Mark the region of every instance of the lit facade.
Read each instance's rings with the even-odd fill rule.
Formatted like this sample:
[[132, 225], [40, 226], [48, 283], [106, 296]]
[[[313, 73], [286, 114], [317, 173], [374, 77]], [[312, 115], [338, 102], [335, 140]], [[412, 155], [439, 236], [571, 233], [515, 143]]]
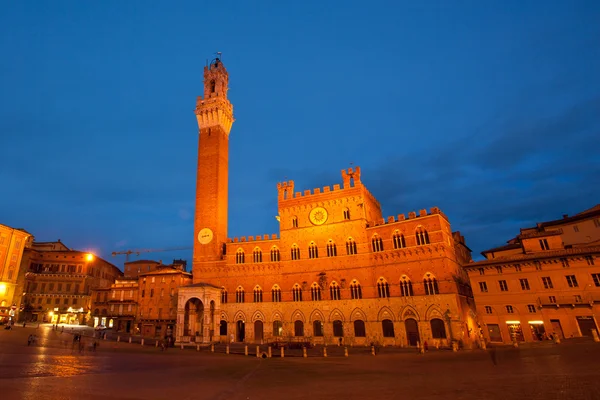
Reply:
[[91, 308], [94, 328], [99, 325], [107, 328], [111, 328], [116, 332], [137, 333], [136, 328], [136, 318], [138, 311], [138, 278], [123, 277], [118, 279], [109, 288], [99, 288], [92, 291], [92, 304]]
[[592, 336], [591, 329], [598, 329], [600, 313], [600, 216], [600, 205], [570, 217], [565, 215], [562, 219], [540, 223], [536, 227], [521, 229], [520, 234], [506, 245], [482, 252], [486, 259], [466, 266], [473, 289], [484, 336], [490, 342], [537, 341], [550, 337], [551, 333], [561, 338]]
[[114, 265], [98, 257], [86, 252], [71, 250], [59, 241], [51, 242], [34, 243], [24, 251], [21, 267], [25, 272], [23, 291], [23, 297], [21, 302], [22, 320], [68, 324], [85, 324], [90, 323], [91, 290], [100, 287], [108, 287], [118, 278], [122, 276], [122, 272]]
[[180, 288], [177, 315], [177, 341], [181, 343], [219, 341], [259, 342], [282, 340], [310, 341], [316, 343], [349, 343], [359, 345], [374, 342], [392, 345], [407, 346], [426, 342], [447, 345], [453, 340], [469, 345], [479, 339], [474, 305], [467, 275], [461, 265], [471, 261], [469, 250], [458, 232], [452, 232], [449, 220], [438, 208], [383, 218], [380, 205], [362, 182], [360, 167], [342, 170], [342, 184], [299, 192], [292, 180], [277, 184], [279, 234], [251, 236], [231, 239], [227, 238], [229, 133], [233, 122], [233, 107], [227, 98], [228, 74], [220, 60], [216, 58], [204, 71], [204, 96], [199, 98], [195, 111], [199, 127], [199, 137], [193, 267], [193, 285]]
[[22, 280], [23, 274], [20, 269], [21, 262], [23, 255], [24, 249], [31, 244], [33, 238], [29, 233], [22, 229], [16, 229], [0, 224], [0, 322], [4, 322], [18, 318], [20, 300], [22, 295]]
[[177, 316], [177, 300], [180, 287], [188, 285], [192, 283], [192, 279], [191, 274], [185, 271], [184, 265], [180, 264], [175, 264], [171, 265], [162, 265], [153, 271], [139, 274], [139, 289], [137, 323], [137, 327], [142, 336], [147, 337], [157, 337], [174, 339], [173, 335]]

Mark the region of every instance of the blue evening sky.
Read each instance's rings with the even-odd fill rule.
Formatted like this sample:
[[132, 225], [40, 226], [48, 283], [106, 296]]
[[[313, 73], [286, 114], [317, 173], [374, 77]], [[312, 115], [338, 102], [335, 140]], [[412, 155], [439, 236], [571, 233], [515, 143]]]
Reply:
[[[193, 113], [196, 97], [203, 93], [202, 72], [207, 59], [219, 50], [230, 75], [230, 95], [236, 118], [230, 137], [230, 186], [229, 237], [278, 232], [276, 182], [293, 178], [299, 191], [341, 182], [340, 170], [352, 164], [362, 167], [362, 180], [382, 204], [385, 216], [438, 206], [449, 216], [453, 229], [461, 231], [475, 254], [503, 243], [518, 233], [518, 228], [582, 211], [600, 202], [600, 1], [594, 1], [179, 1], [52, 1], [5, 1], [0, 12], [0, 223], [27, 229], [40, 241], [61, 240], [72, 248], [93, 251], [121, 267], [125, 257], [111, 258], [110, 252], [137, 248], [160, 249], [192, 246], [198, 125]], [[149, 253], [140, 257], [168, 261], [180, 256], [191, 261], [191, 251]]]

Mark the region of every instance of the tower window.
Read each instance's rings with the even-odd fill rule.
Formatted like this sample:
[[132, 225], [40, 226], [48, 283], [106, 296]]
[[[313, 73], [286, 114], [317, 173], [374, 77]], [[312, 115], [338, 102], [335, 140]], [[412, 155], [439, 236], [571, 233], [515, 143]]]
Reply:
[[258, 286], [254, 289], [254, 302], [257, 303], [262, 303], [263, 299], [263, 293], [262, 289]]
[[350, 220], [350, 212], [348, 208], [345, 208], [343, 211], [344, 220]]
[[236, 255], [236, 264], [243, 264], [245, 261], [245, 255], [243, 249], [241, 249], [241, 248], [237, 250]]
[[274, 247], [271, 250], [271, 262], [279, 262], [280, 260], [280, 252], [278, 248]]
[[291, 256], [292, 260], [299, 260], [300, 258], [300, 250], [296, 244], [294, 244], [291, 249]]
[[258, 247], [254, 249], [253, 254], [253, 259], [254, 263], [261, 263], [262, 261], [262, 251]]
[[425, 295], [430, 295], [439, 294], [438, 284], [436, 278], [432, 276], [428, 273], [424, 279]]
[[384, 250], [383, 246], [383, 242], [382, 238], [377, 235], [374, 235], [373, 239], [372, 237], [372, 246], [373, 252], [380, 252]]
[[215, 80], [212, 80], [210, 83], [210, 92], [213, 93], [214, 93], [216, 88], [216, 84]]
[[430, 244], [430, 242], [427, 230], [426, 230], [419, 228], [419, 229], [416, 233], [416, 239], [417, 245], [421, 246], [422, 245]]
[[349, 238], [346, 243], [346, 247], [347, 253], [348, 255], [352, 255], [357, 254], [357, 247], [356, 243], [353, 238]]
[[311, 297], [312, 301], [320, 301], [321, 299], [321, 290], [320, 286], [317, 285], [319, 284], [313, 283], [311, 289]]
[[243, 288], [239, 287], [236, 291], [236, 303], [244, 303], [245, 292], [244, 292]]
[[302, 301], [302, 291], [301, 287], [297, 284], [293, 287], [292, 291], [293, 295], [293, 301], [299, 302]]
[[381, 277], [378, 283], [377, 282], [378, 297], [381, 298], [389, 298], [390, 296], [389, 284], [382, 278]]
[[223, 289], [222, 288], [221, 295], [221, 302], [222, 304], [226, 304], [228, 299], [228, 295], [227, 290]]
[[329, 240], [327, 246], [327, 255], [328, 257], [332, 257], [337, 256], [337, 252], [335, 243], [331, 240]]
[[275, 302], [281, 302], [281, 290], [278, 286], [274, 286], [272, 290], [272, 301]]
[[331, 300], [340, 300], [341, 298], [341, 293], [339, 285], [335, 282], [331, 282], [333, 283], [330, 286], [330, 296]]
[[414, 294], [411, 280], [407, 277], [403, 275], [401, 282], [400, 281], [401, 295], [402, 297], [406, 297], [413, 296]]
[[393, 240], [394, 248], [395, 249], [405, 248], [406, 246], [404, 235], [399, 233], [400, 232], [396, 231], [393, 236]]
[[354, 299], [362, 299], [362, 290], [360, 285], [357, 281], [353, 281], [351, 285], [350, 286], [351, 298]]
[[318, 258], [318, 249], [315, 243], [313, 242], [311, 242], [309, 246], [309, 258]]

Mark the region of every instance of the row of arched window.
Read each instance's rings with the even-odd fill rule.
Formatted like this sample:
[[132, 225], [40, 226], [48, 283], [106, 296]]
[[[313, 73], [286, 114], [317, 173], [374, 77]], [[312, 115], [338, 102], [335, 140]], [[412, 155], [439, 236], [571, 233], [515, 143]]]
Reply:
[[[423, 280], [423, 284], [425, 295], [434, 295], [439, 294], [438, 282], [435, 277], [428, 273]], [[413, 286], [412, 281], [405, 276], [403, 276], [399, 284], [401, 297], [407, 297], [414, 296]], [[380, 278], [376, 285], [378, 298], [390, 298], [390, 285], [384, 278]], [[350, 299], [355, 300], [363, 298], [361, 283], [354, 279], [349, 286]], [[342, 300], [342, 293], [340, 285], [334, 281], [329, 286], [329, 300]], [[322, 301], [322, 288], [315, 281], [309, 289], [311, 301]], [[303, 289], [299, 284], [295, 284], [291, 290], [292, 296], [292, 301], [297, 302], [303, 301]], [[271, 290], [271, 302], [282, 302], [282, 290], [276, 283]], [[241, 285], [235, 290], [235, 303], [245, 303], [245, 291]], [[263, 302], [263, 289], [258, 285], [254, 288], [253, 302], [258, 303]], [[228, 294], [227, 290], [223, 288], [221, 292], [221, 303], [228, 303]]]
[[[392, 236], [393, 249], [397, 249], [406, 248], [405, 236], [397, 231]], [[416, 241], [418, 246], [430, 244], [429, 236], [427, 230], [419, 229], [416, 233]], [[384, 251], [384, 244], [383, 239], [376, 234], [371, 238], [372, 252], [379, 252]], [[357, 245], [354, 239], [350, 237], [346, 242], [346, 255], [357, 255]], [[327, 257], [334, 257], [338, 255], [336, 243], [329, 239], [326, 246], [326, 250]], [[311, 242], [308, 247], [308, 255], [309, 259], [314, 259], [319, 257], [319, 250], [315, 242]], [[262, 251], [258, 246], [252, 252], [254, 263], [263, 263]], [[291, 260], [299, 260], [301, 256], [300, 248], [296, 244], [292, 244], [291, 253]], [[270, 262], [280, 262], [280, 252], [277, 247], [273, 247], [270, 252]], [[239, 248], [236, 253], [236, 264], [241, 264], [245, 263], [245, 253], [243, 249]]]
[[[433, 339], [443, 339], [447, 338], [445, 325], [443, 320], [438, 318], [432, 318], [429, 322]], [[394, 323], [391, 319], [385, 319], [381, 321], [381, 327], [384, 338], [392, 338], [396, 337]], [[353, 328], [354, 338], [367, 337], [366, 326], [365, 321], [359, 319], [351, 322]], [[344, 326], [344, 322], [340, 320], [332, 320], [333, 337], [345, 337]], [[312, 335], [315, 337], [324, 337], [324, 323], [320, 320], [314, 320], [312, 323]], [[305, 336], [305, 323], [300, 320], [295, 320], [293, 326], [294, 336], [299, 337]], [[414, 319], [409, 319], [404, 322], [407, 328], [405, 328], [418, 338], [419, 332], [417, 323]], [[273, 332], [273, 336], [278, 337], [283, 335], [283, 323], [279, 320], [272, 321]], [[220, 326], [220, 335], [227, 336], [227, 321], [221, 319]], [[254, 321], [255, 328], [262, 333], [263, 321]], [[255, 327], [259, 324], [259, 328]]]

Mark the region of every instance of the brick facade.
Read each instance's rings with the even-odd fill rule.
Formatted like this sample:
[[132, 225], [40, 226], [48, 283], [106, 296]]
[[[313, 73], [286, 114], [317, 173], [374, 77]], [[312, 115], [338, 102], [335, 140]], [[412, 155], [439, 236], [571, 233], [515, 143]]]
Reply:
[[380, 204], [362, 183], [360, 167], [343, 170], [341, 184], [296, 193], [293, 180], [277, 184], [279, 233], [227, 239], [227, 169], [229, 130], [233, 121], [232, 108], [226, 96], [228, 76], [221, 62], [216, 59], [205, 71], [205, 96], [198, 100], [196, 111], [200, 131], [193, 268], [194, 285], [179, 290], [177, 340], [181, 342], [219, 340], [253, 342], [287, 340], [340, 343], [364, 344], [375, 342], [404, 346], [426, 341], [446, 345], [453, 339], [469, 345], [478, 335], [474, 306], [467, 276], [460, 265], [470, 261], [470, 252], [459, 233], [452, 233], [449, 220], [437, 207], [383, 219]]

